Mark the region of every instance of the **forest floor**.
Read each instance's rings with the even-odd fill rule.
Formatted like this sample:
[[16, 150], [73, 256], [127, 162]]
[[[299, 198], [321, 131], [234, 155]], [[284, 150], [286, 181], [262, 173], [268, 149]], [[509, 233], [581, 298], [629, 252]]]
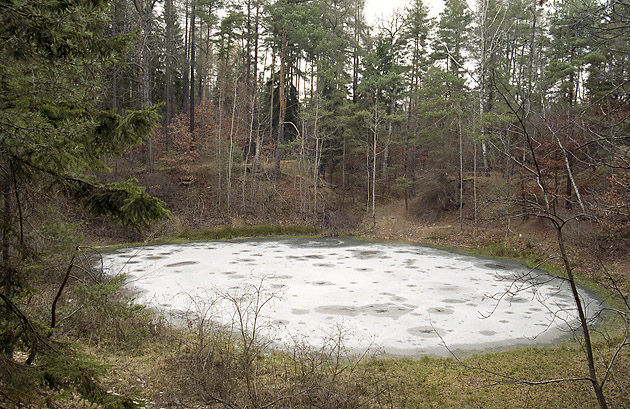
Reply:
[[[390, 201], [384, 205], [377, 207], [374, 222], [369, 215], [362, 228], [368, 229], [368, 233], [380, 238], [390, 240], [406, 240], [420, 242], [429, 242], [439, 232], [450, 231], [453, 227], [450, 220], [446, 217], [436, 222], [430, 223], [423, 223], [409, 213], [405, 206], [404, 198]], [[371, 229], [370, 233], [370, 224], [372, 224]]]
[[432, 220], [423, 219], [414, 215], [410, 210], [406, 208], [404, 199], [393, 199], [377, 207], [374, 218], [367, 214], [362, 224], [357, 230], [358, 234], [385, 240], [408, 241], [423, 244], [465, 249], [474, 249], [503, 241], [515, 249], [524, 248], [544, 254], [552, 254], [555, 243], [554, 239], [540, 221], [534, 220], [523, 221], [519, 220], [512, 221], [507, 237], [504, 223], [484, 221], [480, 223], [480, 227], [475, 229], [470, 220], [465, 220], [460, 228], [459, 215], [457, 211], [447, 212]]

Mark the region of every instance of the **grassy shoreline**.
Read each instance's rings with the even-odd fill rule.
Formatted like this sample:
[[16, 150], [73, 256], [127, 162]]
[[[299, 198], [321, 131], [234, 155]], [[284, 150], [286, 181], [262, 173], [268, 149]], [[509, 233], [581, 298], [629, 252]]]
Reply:
[[[588, 373], [580, 344], [574, 336], [552, 344], [532, 347], [516, 345], [505, 350], [463, 353], [458, 359], [425, 356], [411, 357], [376, 356], [377, 359], [322, 364], [321, 369], [310, 373], [319, 383], [303, 386], [317, 391], [330, 389], [332, 394], [356, 396], [358, 400], [373, 399], [375, 404], [367, 407], [393, 407], [406, 409], [432, 407], [488, 407], [492, 408], [547, 407], [579, 408], [595, 406], [596, 402], [588, 384], [581, 382], [553, 382], [546, 385], [532, 386], [537, 382], [545, 382], [550, 379], [582, 378]], [[207, 343], [215, 336], [208, 332], [203, 340], [193, 326], [188, 330], [164, 330], [172, 335], [147, 339], [140, 348], [142, 357], [139, 361], [125, 351], [116, 351], [108, 359], [115, 370], [108, 382], [116, 385], [121, 392], [125, 392], [125, 387], [118, 383], [127, 376], [133, 380], [138, 373], [146, 374], [147, 379], [156, 374], [161, 374], [154, 385], [147, 384], [140, 392], [145, 402], [151, 402], [166, 389], [168, 396], [176, 396], [178, 388], [196, 386], [187, 384], [170, 386], [163, 384], [163, 379], [180, 379], [191, 376], [190, 359], [204, 358], [200, 345], [214, 345], [216, 349], [229, 345]], [[301, 226], [251, 226], [235, 227], [228, 226], [201, 230], [186, 230], [149, 242], [153, 244], [256, 237], [325, 236], [315, 229]], [[295, 373], [289, 373], [291, 366], [304, 371], [304, 363], [290, 354], [267, 351], [257, 357], [252, 370], [261, 389], [272, 390], [296, 387], [286, 384], [286, 378], [296, 382]], [[462, 253], [518, 262], [526, 265], [537, 264], [546, 257], [529, 250], [522, 251], [505, 243], [476, 243], [470, 246], [447, 246], [408, 240], [387, 240], [382, 238], [348, 235], [354, 239], [406, 242]], [[609, 336], [597, 335], [594, 340], [601, 359], [598, 363], [603, 368], [614, 350], [610, 349], [608, 340], [620, 341], [622, 334], [613, 321], [600, 329]], [[228, 355], [222, 364], [235, 365], [233, 375], [226, 375], [236, 391], [250, 381], [238, 368], [242, 347], [227, 347]], [[628, 388], [628, 353], [624, 350], [616, 384]], [[625, 397], [615, 388], [610, 388], [609, 393], [611, 407], [622, 407]], [[330, 367], [336, 365], [346, 369], [328, 379]], [[307, 361], [320, 353], [300, 351]], [[158, 407], [178, 407], [175, 403], [164, 401]], [[352, 389], [358, 384], [362, 385], [360, 392]], [[134, 368], [128, 373], [125, 367], [130, 365]], [[117, 247], [129, 247], [130, 243], [124, 243]], [[243, 398], [235, 395], [234, 400]]]

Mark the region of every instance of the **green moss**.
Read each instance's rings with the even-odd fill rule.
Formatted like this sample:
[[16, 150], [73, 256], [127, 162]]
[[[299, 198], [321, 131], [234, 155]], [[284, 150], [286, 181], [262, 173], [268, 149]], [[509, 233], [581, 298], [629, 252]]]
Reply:
[[253, 225], [249, 226], [227, 226], [198, 229], [184, 228], [184, 229], [163, 237], [158, 238], [149, 242], [116, 243], [98, 247], [99, 250], [104, 251], [114, 250], [122, 248], [139, 246], [149, 244], [173, 244], [194, 241], [205, 241], [226, 240], [240, 238], [271, 237], [286, 237], [315, 236], [320, 234], [320, 230], [316, 227], [295, 225]]
[[287, 226], [279, 225], [255, 225], [251, 226], [228, 226], [195, 230], [193, 229], [185, 229], [168, 238], [176, 240], [223, 240], [237, 238], [279, 236], [295, 236], [314, 235], [318, 233], [318, 229], [313, 227], [292, 225]]
[[[597, 404], [587, 382], [561, 382], [532, 387], [518, 381], [541, 381], [564, 378], [582, 378], [588, 371], [579, 342], [567, 341], [556, 347], [518, 348], [503, 352], [477, 354], [461, 360], [437, 358], [401, 359], [385, 359], [365, 363], [363, 369], [387, 383], [387, 391], [392, 401], [392, 407], [403, 408], [450, 407], [508, 408], [521, 407], [561, 407], [566, 408], [593, 407]], [[624, 399], [616, 397], [612, 387], [608, 392], [610, 405], [619, 405]], [[605, 353], [606, 345], [596, 345], [597, 353]]]

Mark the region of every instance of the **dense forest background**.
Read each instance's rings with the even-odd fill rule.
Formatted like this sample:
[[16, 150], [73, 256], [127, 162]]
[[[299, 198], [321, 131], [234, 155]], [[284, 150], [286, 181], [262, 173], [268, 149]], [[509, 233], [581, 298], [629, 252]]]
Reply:
[[[621, 406], [628, 401], [629, 277], [630, 207], [630, 0], [476, 0], [446, 0], [444, 10], [433, 19], [422, 0], [410, 0], [405, 8], [372, 26], [365, 21], [365, 0], [1, 0], [0, 9], [0, 406], [138, 407], [126, 389], [133, 383], [139, 401], [159, 407], [368, 407], [477, 406], [547, 406]], [[262, 343], [243, 329], [238, 336], [211, 328], [205, 314], [186, 316], [188, 332], [136, 304], [123, 286], [125, 278], [94, 267], [99, 253], [86, 245], [153, 239], [210, 239], [256, 234], [313, 233], [359, 234], [447, 243], [516, 258], [564, 278], [571, 287], [579, 317], [574, 343], [541, 350], [524, 349], [462, 361], [418, 360], [352, 361], [343, 351], [341, 338], [329, 351], [313, 351], [302, 345], [285, 355], [266, 354]], [[576, 289], [578, 281], [595, 286], [613, 306], [601, 305], [601, 316], [612, 317], [601, 331], [587, 316]], [[437, 225], [430, 235], [417, 235], [417, 228]], [[503, 385], [486, 394], [475, 385]], [[210, 226], [224, 226], [224, 230], [202, 230]]]
[[[366, 24], [363, 1], [164, 1], [138, 1], [113, 3], [106, 32], [112, 36], [135, 32], [136, 41], [123, 57], [124, 64], [106, 72], [101, 104], [117, 112], [159, 105], [162, 126], [136, 154], [149, 171], [157, 166], [187, 166], [205, 162], [219, 211], [228, 218], [236, 205], [244, 213], [265, 209], [266, 194], [259, 193], [261, 175], [280, 178], [282, 165], [299, 180], [300, 214], [325, 216], [325, 203], [317, 198], [322, 183], [340, 193], [342, 203], [351, 199], [373, 214], [379, 200], [393, 196], [414, 197], [423, 187], [450, 185], [437, 199], [445, 208], [462, 207], [460, 224], [477, 224], [480, 202], [462, 198], [466, 188], [476, 197], [476, 176], [501, 175], [495, 182], [504, 186], [494, 199], [526, 199], [537, 195], [536, 171], [555, 206], [605, 211], [623, 201], [627, 185], [625, 139], [628, 109], [628, 5], [623, 1], [556, 2], [447, 1], [438, 18], [429, 18], [426, 6], [417, 0], [373, 28]], [[506, 208], [507, 217], [527, 210]]]

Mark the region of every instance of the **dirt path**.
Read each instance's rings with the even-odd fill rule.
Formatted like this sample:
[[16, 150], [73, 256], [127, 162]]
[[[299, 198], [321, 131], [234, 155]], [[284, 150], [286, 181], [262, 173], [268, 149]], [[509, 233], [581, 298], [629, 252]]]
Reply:
[[452, 225], [444, 222], [429, 223], [419, 220], [406, 210], [404, 200], [400, 199], [383, 204], [376, 209], [375, 222], [368, 216], [363, 224], [363, 229], [366, 234], [383, 239], [394, 240], [406, 240], [418, 242], [430, 242], [437, 235], [441, 235], [452, 229]]

